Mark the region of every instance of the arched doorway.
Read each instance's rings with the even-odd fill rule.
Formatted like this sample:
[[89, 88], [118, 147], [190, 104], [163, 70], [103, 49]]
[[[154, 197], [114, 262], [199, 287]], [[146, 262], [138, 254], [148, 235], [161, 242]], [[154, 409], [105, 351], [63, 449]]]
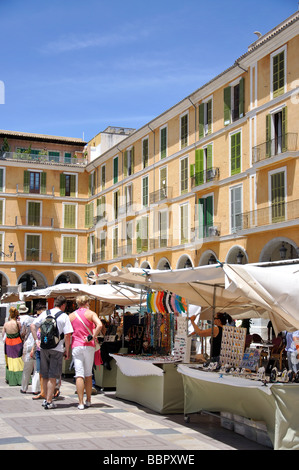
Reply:
[[237, 245], [231, 248], [228, 252], [226, 258], [226, 263], [231, 264], [246, 264], [248, 263], [248, 259], [246, 251], [241, 247], [241, 246]]
[[189, 256], [190, 255], [184, 254], [179, 259], [177, 263], [177, 269], [184, 269], [193, 267], [193, 264]]
[[295, 259], [299, 258], [299, 250], [297, 245], [292, 240], [285, 237], [278, 237], [269, 241], [261, 251], [259, 262], [269, 262], [289, 260]]

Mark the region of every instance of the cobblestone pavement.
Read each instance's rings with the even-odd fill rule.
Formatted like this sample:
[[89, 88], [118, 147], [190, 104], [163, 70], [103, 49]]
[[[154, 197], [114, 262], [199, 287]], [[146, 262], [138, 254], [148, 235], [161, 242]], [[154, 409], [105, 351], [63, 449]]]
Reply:
[[32, 400], [31, 386], [26, 394], [20, 394], [20, 387], [11, 387], [5, 383], [5, 366], [2, 337], [0, 343], [0, 450], [93, 450], [126, 452], [131, 451], [153, 451], [168, 452], [172, 451], [194, 453], [201, 450], [269, 450], [268, 446], [264, 447], [237, 434], [221, 427], [219, 418], [208, 414], [200, 414], [192, 415], [189, 423], [185, 423], [183, 414], [171, 415], [160, 415], [134, 403], [116, 399], [114, 391], [104, 391], [92, 396], [92, 406], [82, 411], [77, 409], [78, 402], [72, 377], [63, 379], [61, 389], [61, 396], [56, 400], [57, 408], [49, 410], [43, 409], [41, 400]]

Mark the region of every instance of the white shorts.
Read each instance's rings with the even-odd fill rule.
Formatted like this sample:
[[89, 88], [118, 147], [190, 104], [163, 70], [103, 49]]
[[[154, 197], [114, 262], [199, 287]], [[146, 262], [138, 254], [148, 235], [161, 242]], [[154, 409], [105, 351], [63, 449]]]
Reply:
[[72, 357], [74, 362], [75, 374], [75, 378], [79, 377], [83, 377], [83, 378], [92, 376], [92, 371], [94, 360], [95, 348], [90, 346], [78, 346], [72, 349]]

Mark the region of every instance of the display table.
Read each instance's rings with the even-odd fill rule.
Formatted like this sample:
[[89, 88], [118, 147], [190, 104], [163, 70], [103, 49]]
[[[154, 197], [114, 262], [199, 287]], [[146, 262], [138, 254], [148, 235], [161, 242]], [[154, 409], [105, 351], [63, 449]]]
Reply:
[[115, 359], [111, 359], [110, 364], [111, 370], [105, 369], [104, 365], [98, 366], [96, 366], [94, 370], [94, 374], [96, 385], [104, 389], [115, 389], [116, 387], [116, 381], [117, 367]]
[[264, 421], [267, 426], [267, 430], [275, 450], [299, 450], [299, 384], [289, 383], [279, 383], [263, 385], [262, 382], [213, 372], [202, 371], [185, 365], [179, 365], [177, 371], [182, 375], [184, 390], [184, 416], [204, 410], [214, 412], [228, 412], [258, 421]]
[[125, 356], [111, 355], [115, 360], [117, 364], [116, 389], [116, 397], [137, 403], [159, 413], [164, 414], [183, 413], [184, 407], [184, 392], [182, 375], [177, 372], [177, 364], [172, 362], [159, 362], [159, 359], [152, 360], [143, 360]]

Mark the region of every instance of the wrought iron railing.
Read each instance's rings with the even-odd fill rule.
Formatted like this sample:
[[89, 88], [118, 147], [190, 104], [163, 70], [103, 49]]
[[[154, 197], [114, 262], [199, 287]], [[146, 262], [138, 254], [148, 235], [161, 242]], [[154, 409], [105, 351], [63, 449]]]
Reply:
[[297, 144], [297, 133], [286, 133], [288, 134], [283, 134], [273, 139], [258, 145], [252, 148], [252, 159], [253, 163], [257, 163], [266, 159], [285, 152], [290, 151], [294, 151], [298, 149]]

